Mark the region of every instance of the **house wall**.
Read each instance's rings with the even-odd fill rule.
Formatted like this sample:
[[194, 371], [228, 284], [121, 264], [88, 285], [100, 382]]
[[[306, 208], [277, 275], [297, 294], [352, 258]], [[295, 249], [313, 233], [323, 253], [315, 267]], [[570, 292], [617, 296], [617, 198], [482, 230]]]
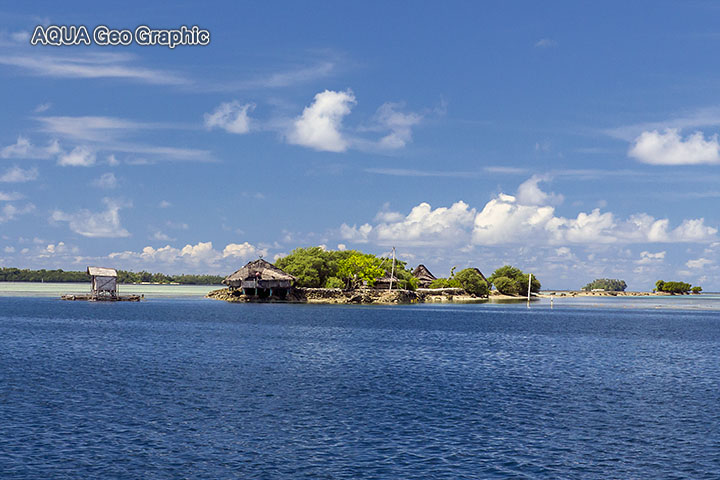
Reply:
[[117, 277], [96, 276], [92, 278], [92, 287], [93, 291], [108, 291], [113, 292], [117, 290]]

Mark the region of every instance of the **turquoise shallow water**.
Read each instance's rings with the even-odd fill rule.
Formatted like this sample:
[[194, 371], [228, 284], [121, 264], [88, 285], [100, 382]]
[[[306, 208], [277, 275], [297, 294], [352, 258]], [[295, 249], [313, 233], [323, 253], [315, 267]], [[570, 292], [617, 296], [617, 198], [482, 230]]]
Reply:
[[229, 304], [195, 297], [155, 298], [139, 303], [64, 302], [44, 297], [1, 297], [0, 302], [0, 468], [3, 478], [574, 478], [717, 478], [720, 474], [720, 388], [720, 316], [716, 310], [571, 304], [495, 305], [338, 306]]
[[[23, 282], [0, 282], [0, 297], [53, 297], [57, 298], [64, 294], [75, 294], [90, 293], [90, 283], [45, 283]], [[148, 297], [171, 297], [175, 298], [192, 297], [203, 297], [209, 292], [223, 287], [221, 286], [195, 285], [170, 285], [134, 284], [128, 285], [120, 284], [118, 290], [121, 295], [133, 294], [144, 295]]]

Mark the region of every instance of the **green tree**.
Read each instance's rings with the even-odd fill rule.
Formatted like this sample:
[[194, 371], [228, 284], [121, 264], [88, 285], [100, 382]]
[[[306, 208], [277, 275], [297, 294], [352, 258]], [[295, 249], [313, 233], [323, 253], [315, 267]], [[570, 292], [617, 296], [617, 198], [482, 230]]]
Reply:
[[345, 284], [340, 278], [336, 277], [333, 276], [328, 278], [325, 284], [325, 288], [342, 288], [346, 285]]
[[[506, 265], [497, 269], [487, 280], [493, 285], [502, 293], [508, 295], [523, 295], [527, 293], [529, 280], [529, 275], [524, 273], [519, 269], [510, 265]], [[538, 293], [542, 285], [535, 275], [533, 275], [530, 288], [531, 292]], [[497, 284], [499, 278], [507, 278], [513, 282], [515, 286], [510, 286], [504, 279], [502, 282], [502, 288]], [[506, 293], [508, 292], [515, 292], [513, 293]]]
[[702, 287], [700, 286], [693, 286], [691, 290], [693, 294], [700, 294], [702, 291]]
[[504, 276], [494, 277], [493, 283], [499, 292], [505, 295], [518, 295], [517, 283], [512, 279], [508, 277]]
[[656, 283], [656, 290], [659, 292], [663, 292], [675, 294], [682, 294], [687, 293], [691, 291], [692, 285], [688, 283], [684, 282], [676, 281], [665, 282], [661, 280]]
[[337, 275], [339, 267], [338, 262], [358, 252], [352, 250], [344, 251], [327, 251], [319, 247], [311, 247], [307, 248], [296, 248], [288, 256], [278, 259], [274, 265], [297, 278], [296, 285], [302, 287], [323, 287], [329, 278]]
[[607, 291], [624, 291], [627, 287], [625, 281], [616, 279], [599, 278], [601, 279], [596, 279], [583, 287], [582, 290], [589, 291], [597, 289], [601, 289]]
[[462, 288], [459, 281], [454, 278], [437, 278], [430, 283], [429, 288]]
[[355, 288], [359, 286], [364, 282], [369, 286], [373, 286], [376, 280], [385, 275], [385, 271], [381, 266], [381, 260], [372, 255], [358, 253], [354, 253], [347, 258], [338, 262], [339, 270], [338, 268], [337, 277], [345, 281], [348, 288]]
[[[349, 280], [340, 275], [341, 265], [352, 257], [358, 256], [367, 258], [368, 262], [380, 267], [382, 271], [376, 278], [381, 277], [392, 270], [392, 259], [386, 258], [380, 258], [354, 250], [335, 251], [323, 249], [319, 247], [311, 247], [307, 248], [296, 248], [288, 256], [278, 259], [274, 264], [279, 268], [296, 277], [296, 285], [300, 287], [326, 287], [329, 281], [333, 284], [338, 284], [335, 280], [330, 281], [333, 277], [343, 280]], [[397, 288], [413, 290], [417, 288], [418, 282], [407, 267], [405, 262], [396, 258], [394, 276], [398, 279]]]
[[473, 268], [466, 268], [455, 275], [454, 278], [467, 293], [477, 296], [487, 296], [489, 293], [489, 287], [481, 275]]

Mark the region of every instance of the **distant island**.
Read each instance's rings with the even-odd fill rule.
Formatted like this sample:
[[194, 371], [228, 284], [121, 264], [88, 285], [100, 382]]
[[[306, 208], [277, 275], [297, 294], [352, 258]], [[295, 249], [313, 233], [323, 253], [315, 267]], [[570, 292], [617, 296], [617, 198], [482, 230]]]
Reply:
[[[61, 269], [53, 270], [47, 270], [43, 269], [37, 270], [10, 268], [0, 268], [0, 282], [34, 282], [83, 283], [91, 281], [86, 271], [65, 271]], [[144, 271], [136, 272], [118, 270], [118, 284], [139, 284], [143, 283], [160, 284], [205, 285], [221, 285], [224, 277], [215, 275], [192, 275], [188, 274], [174, 275], [168, 275], [160, 273], [152, 273]]]

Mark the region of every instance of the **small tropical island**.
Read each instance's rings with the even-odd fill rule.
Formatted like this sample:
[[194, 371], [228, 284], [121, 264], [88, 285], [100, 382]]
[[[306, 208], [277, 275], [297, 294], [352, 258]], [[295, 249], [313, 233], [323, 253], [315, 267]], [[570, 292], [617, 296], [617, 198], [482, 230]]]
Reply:
[[320, 247], [295, 248], [288, 256], [277, 259], [273, 264], [261, 258], [251, 262], [227, 277], [221, 282], [228, 287], [210, 292], [207, 297], [230, 302], [274, 302], [352, 304], [386, 304], [440, 302], [469, 303], [493, 300], [525, 300], [529, 290], [537, 296], [541, 285], [539, 280], [512, 266], [500, 267], [487, 279], [477, 267], [466, 268], [456, 273], [453, 267], [448, 278], [436, 278], [422, 263], [412, 270], [408, 268], [407, 262], [394, 258], [379, 257], [355, 250], [327, 250]]
[[657, 281], [653, 290], [648, 292], [626, 291], [627, 285], [625, 281], [619, 279], [599, 278], [587, 284], [579, 291], [572, 291], [546, 292], [544, 296], [648, 296], [682, 295], [691, 294], [699, 294], [703, 291], [701, 286], [693, 286], [687, 282], [677, 281], [666, 282], [662, 280]]

